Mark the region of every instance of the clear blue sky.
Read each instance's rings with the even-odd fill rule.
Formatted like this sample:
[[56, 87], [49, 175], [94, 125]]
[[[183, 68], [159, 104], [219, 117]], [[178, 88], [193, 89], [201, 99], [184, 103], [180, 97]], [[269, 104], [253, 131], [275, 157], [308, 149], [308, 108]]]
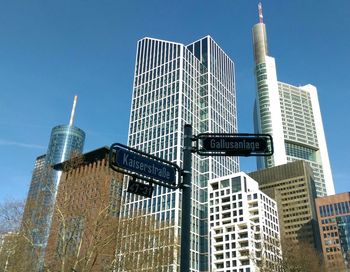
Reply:
[[[257, 8], [258, 1], [248, 0], [102, 0], [62, 0], [58, 1], [36, 0], [0, 0], [0, 202], [9, 199], [22, 199], [26, 197], [29, 186], [35, 158], [46, 152], [51, 130], [56, 125], [68, 123], [74, 94], [78, 96], [75, 124], [87, 133], [85, 152], [115, 142], [126, 143], [133, 78], [136, 44], [138, 40], [146, 36], [180, 42], [186, 44], [206, 35], [210, 34], [235, 62], [239, 132], [253, 132], [252, 113], [255, 90], [251, 36], [251, 27], [258, 21]], [[302, 0], [263, 0], [264, 16], [268, 35], [270, 55], [276, 58], [278, 80], [296, 85], [312, 84], [317, 86], [335, 184], [336, 192], [350, 191], [348, 186], [350, 174], [349, 156], [350, 78], [349, 74], [350, 56], [350, 1]], [[255, 158], [241, 158], [241, 171], [255, 171]]]

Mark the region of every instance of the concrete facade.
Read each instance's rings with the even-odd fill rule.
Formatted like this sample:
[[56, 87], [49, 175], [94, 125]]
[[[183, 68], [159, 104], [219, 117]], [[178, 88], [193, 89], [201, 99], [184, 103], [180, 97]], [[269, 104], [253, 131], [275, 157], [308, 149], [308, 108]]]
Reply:
[[303, 161], [294, 162], [261, 170], [247, 174], [259, 183], [259, 188], [277, 202], [279, 215], [279, 219], [281, 230], [281, 238], [292, 241], [296, 243], [305, 242], [320, 250], [320, 245], [319, 232], [317, 224], [317, 219], [314, 201], [316, 197], [316, 194], [313, 177], [313, 172], [309, 165]]

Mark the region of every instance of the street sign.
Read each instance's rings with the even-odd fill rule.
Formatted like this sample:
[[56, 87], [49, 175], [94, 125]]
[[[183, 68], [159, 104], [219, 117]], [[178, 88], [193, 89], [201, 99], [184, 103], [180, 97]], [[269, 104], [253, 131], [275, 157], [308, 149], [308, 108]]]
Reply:
[[146, 197], [152, 198], [153, 189], [153, 186], [150, 184], [146, 184], [138, 182], [133, 180], [129, 180], [127, 191], [127, 192], [132, 193]]
[[[189, 271], [190, 269], [190, 237], [192, 210], [192, 153], [207, 156], [271, 156], [273, 153], [273, 141], [271, 136], [267, 134], [246, 134], [204, 133], [196, 136], [192, 134], [192, 125], [187, 124], [184, 126], [183, 145], [183, 170], [175, 164], [121, 144], [116, 143], [110, 147], [109, 160], [109, 165], [113, 170], [124, 173], [133, 177], [129, 182], [127, 191], [136, 194], [148, 197], [152, 197], [153, 188], [152, 183], [173, 189], [182, 189], [181, 206], [181, 232], [180, 271]], [[136, 178], [151, 182], [148, 184], [136, 182]], [[178, 171], [178, 184], [176, 184], [176, 171]], [[196, 147], [191, 146], [194, 140], [196, 143]], [[183, 178], [181, 184], [181, 175]]]
[[170, 162], [166, 161], [154, 156], [137, 150], [120, 144], [115, 144], [111, 146], [110, 157], [110, 163], [111, 167], [115, 170], [135, 177], [144, 180], [158, 184], [172, 187], [176, 182], [176, 170], [180, 171], [178, 166]]
[[197, 137], [200, 143], [197, 142], [197, 153], [201, 155], [220, 156], [271, 156], [273, 153], [273, 147], [272, 136], [265, 134], [240, 134], [208, 133], [203, 134], [199, 134]]

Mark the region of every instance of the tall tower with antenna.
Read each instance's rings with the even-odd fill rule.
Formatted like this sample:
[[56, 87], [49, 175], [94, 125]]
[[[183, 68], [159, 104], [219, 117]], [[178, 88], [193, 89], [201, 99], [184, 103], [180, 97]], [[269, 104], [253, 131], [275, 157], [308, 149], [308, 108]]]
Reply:
[[274, 142], [274, 152], [273, 156], [267, 157], [259, 157], [257, 163], [258, 169], [267, 168], [284, 164], [298, 160], [304, 160], [310, 165], [313, 171], [317, 196], [321, 196], [334, 194], [334, 186], [321, 114], [316, 87], [309, 84], [302, 86], [296, 86], [278, 81], [275, 59], [269, 55], [267, 38], [265, 25], [263, 21], [263, 13], [261, 1], [258, 5], [259, 23], [255, 24], [252, 31], [255, 67], [256, 86], [256, 100], [254, 110], [254, 123], [256, 132], [272, 135]]
[[37, 257], [37, 261], [33, 261], [33, 271], [41, 271], [43, 266], [44, 257], [49, 233], [58, 186], [61, 175], [61, 171], [54, 170], [51, 166], [67, 160], [76, 155], [82, 154], [85, 138], [85, 132], [79, 128], [74, 126], [74, 118], [77, 99], [75, 95], [70, 118], [68, 125], [61, 125], [55, 126], [52, 130], [46, 155], [39, 156], [41, 164], [40, 168], [37, 167], [38, 159], [33, 174], [30, 189], [28, 195], [24, 214], [22, 222], [22, 228], [30, 227], [24, 230], [32, 237], [34, 248], [30, 249], [37, 252], [30, 257]]

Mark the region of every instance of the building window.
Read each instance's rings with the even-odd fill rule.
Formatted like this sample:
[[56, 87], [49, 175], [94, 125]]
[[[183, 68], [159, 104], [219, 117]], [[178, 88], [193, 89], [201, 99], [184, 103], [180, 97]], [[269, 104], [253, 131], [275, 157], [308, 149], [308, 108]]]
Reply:
[[240, 176], [238, 177], [236, 177], [232, 178], [232, 192], [237, 192], [241, 191], [241, 180]]

